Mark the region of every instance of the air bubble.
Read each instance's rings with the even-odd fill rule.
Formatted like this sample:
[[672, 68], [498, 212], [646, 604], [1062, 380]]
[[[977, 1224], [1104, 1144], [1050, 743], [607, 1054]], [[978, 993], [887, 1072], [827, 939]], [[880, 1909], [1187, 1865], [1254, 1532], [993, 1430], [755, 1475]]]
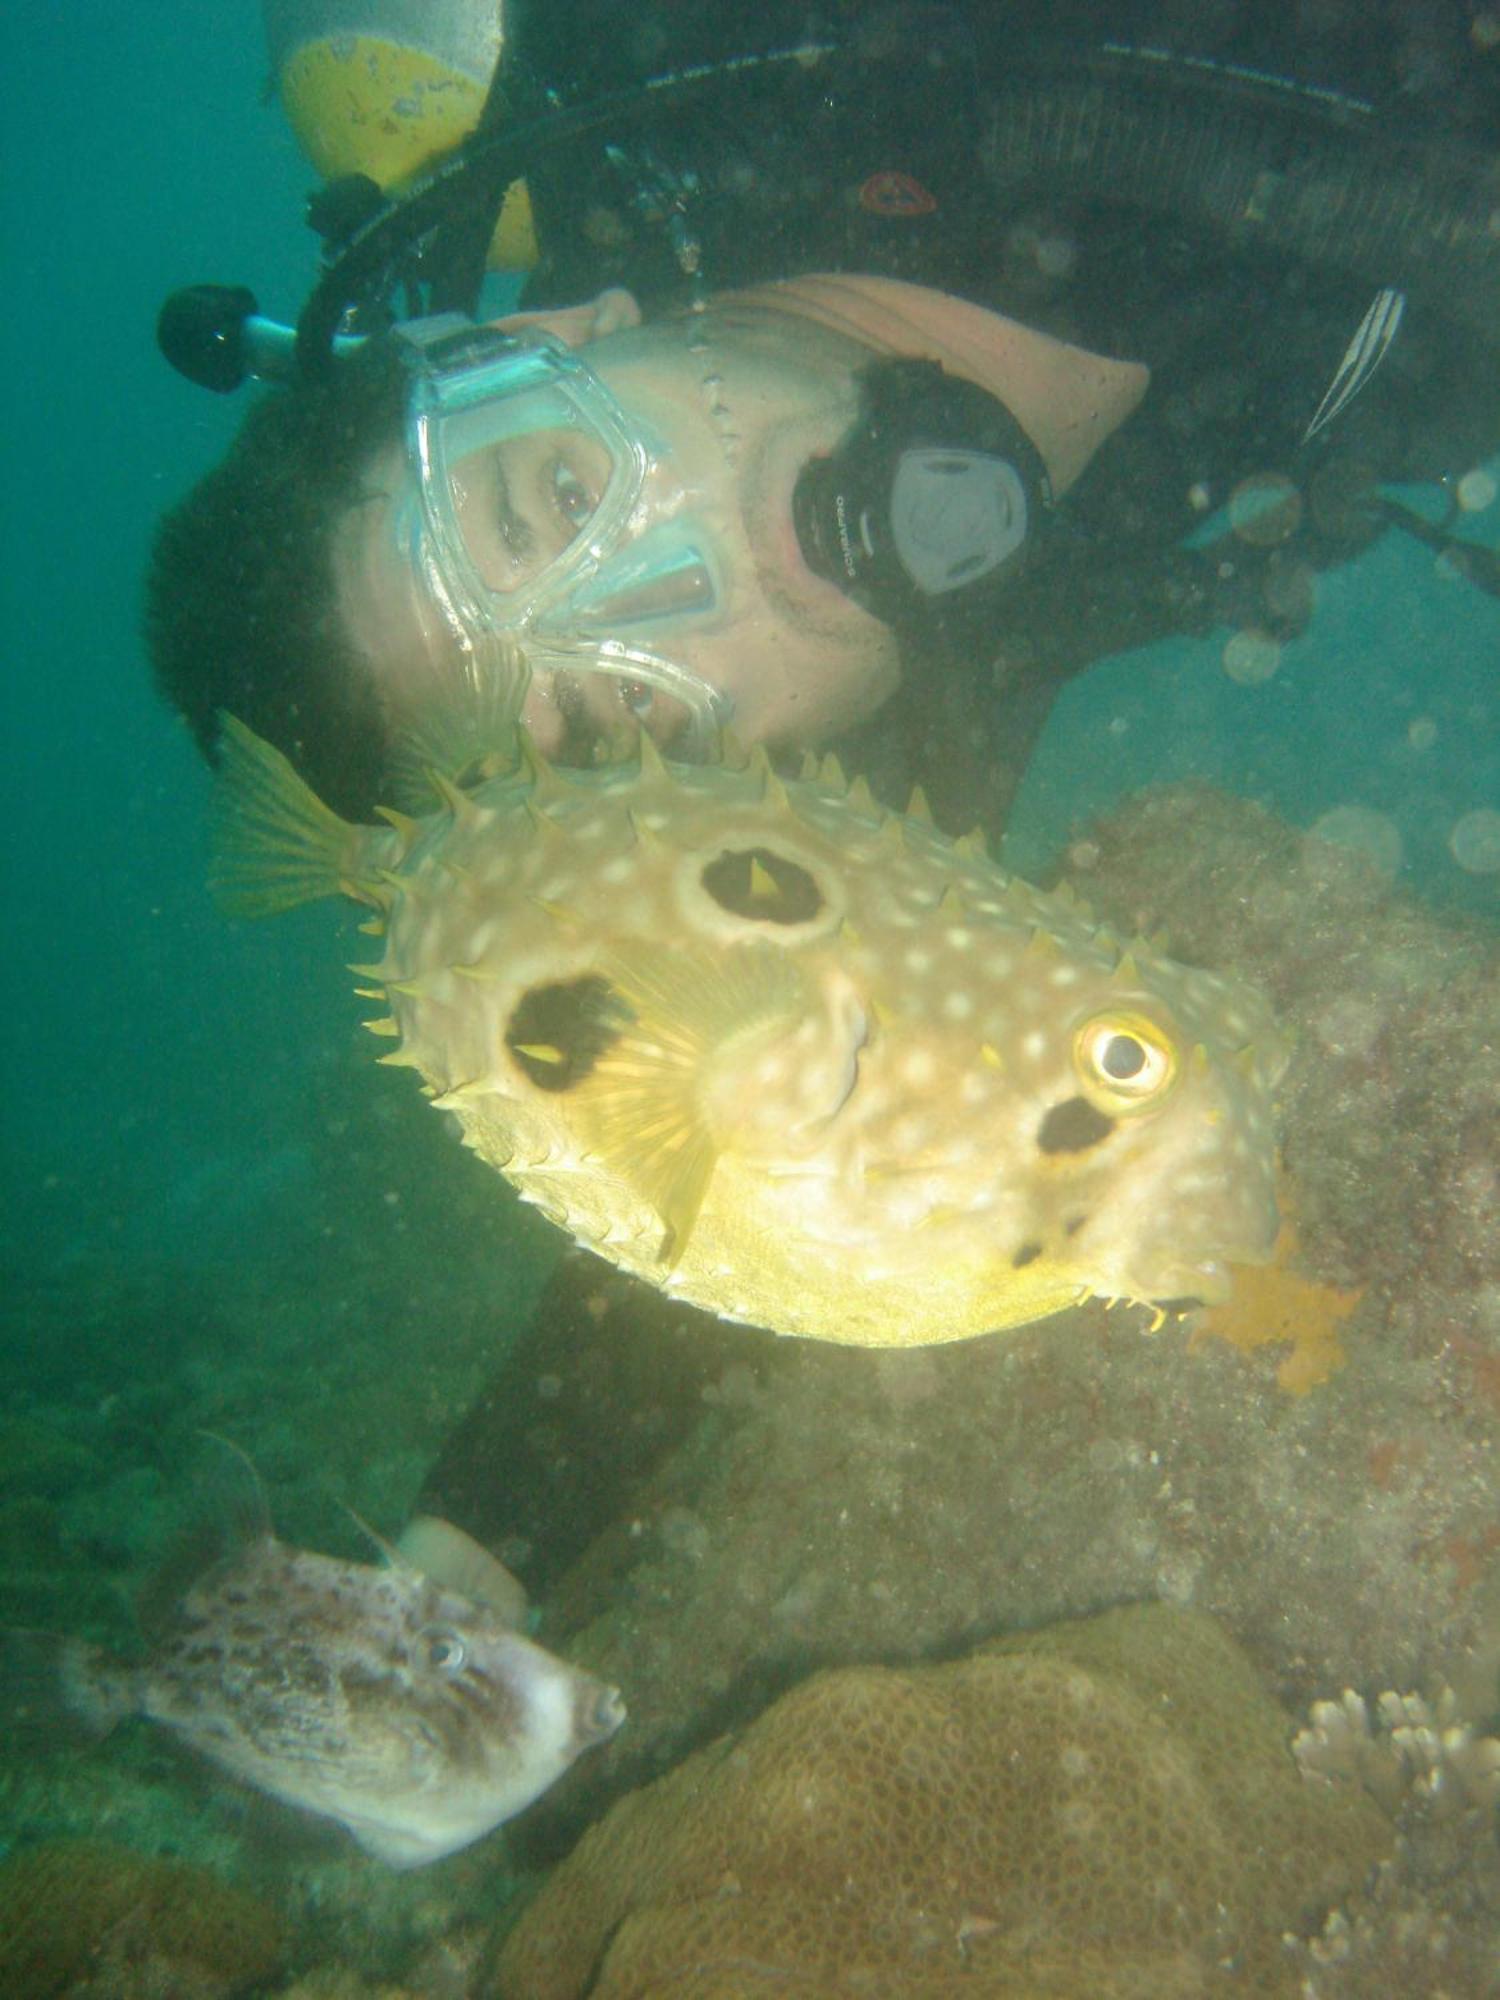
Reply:
[[1488, 509], [1494, 502], [1500, 489], [1495, 478], [1485, 469], [1476, 469], [1464, 475], [1457, 482], [1454, 490], [1458, 506], [1464, 513], [1477, 513]]
[[1310, 833], [1317, 839], [1361, 854], [1386, 876], [1395, 876], [1402, 864], [1404, 850], [1400, 831], [1392, 819], [1375, 809], [1355, 804], [1349, 804], [1330, 809], [1314, 823]]
[[1269, 472], [1252, 475], [1238, 484], [1230, 495], [1227, 512], [1231, 528], [1241, 540], [1255, 547], [1274, 547], [1294, 534], [1301, 520], [1303, 505], [1300, 492], [1290, 479], [1280, 473]]
[[1500, 812], [1485, 807], [1464, 814], [1454, 825], [1449, 836], [1449, 848], [1459, 867], [1472, 874], [1500, 874]]
[[1226, 643], [1222, 655], [1223, 670], [1230, 679], [1242, 685], [1260, 685], [1270, 680], [1276, 673], [1281, 661], [1281, 645], [1270, 635], [1259, 630], [1247, 629], [1233, 634]]

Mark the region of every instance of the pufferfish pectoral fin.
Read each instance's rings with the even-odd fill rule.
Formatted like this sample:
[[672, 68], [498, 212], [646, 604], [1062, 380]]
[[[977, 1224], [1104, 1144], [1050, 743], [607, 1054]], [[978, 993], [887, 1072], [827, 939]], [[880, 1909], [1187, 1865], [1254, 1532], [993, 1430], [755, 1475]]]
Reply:
[[662, 1263], [673, 1265], [686, 1248], [720, 1154], [735, 1138], [713, 1109], [720, 1096], [714, 1087], [740, 1059], [795, 1028], [813, 1002], [812, 983], [785, 948], [752, 943], [717, 952], [694, 946], [632, 946], [612, 952], [600, 966], [633, 1018], [598, 1061], [575, 1102], [574, 1113], [584, 1142], [655, 1209], [663, 1222]]
[[230, 714], [222, 713], [218, 740], [219, 774], [214, 809], [210, 884], [218, 904], [230, 915], [269, 916], [318, 899], [342, 894], [378, 904], [376, 868], [382, 849], [392, 843], [389, 833], [344, 821], [313, 792], [282, 753]]

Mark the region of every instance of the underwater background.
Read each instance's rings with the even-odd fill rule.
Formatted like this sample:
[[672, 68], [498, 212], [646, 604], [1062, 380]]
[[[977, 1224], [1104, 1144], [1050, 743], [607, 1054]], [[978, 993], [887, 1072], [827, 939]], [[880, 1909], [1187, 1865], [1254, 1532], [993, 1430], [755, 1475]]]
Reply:
[[[142, 572], [153, 520], [222, 453], [243, 411], [178, 379], [155, 352], [154, 314], [169, 289], [198, 278], [251, 283], [266, 310], [290, 317], [312, 279], [315, 243], [299, 217], [312, 178], [268, 94], [258, 9], [226, 0], [22, 3], [0, 12], [7, 108], [3, 202], [8, 493], [1, 557], [8, 658], [0, 735], [8, 856], [0, 1364], [0, 1621], [122, 1637], [131, 1588], [185, 1505], [185, 1462], [200, 1426], [229, 1434], [256, 1459], [289, 1539], [357, 1554], [345, 1504], [394, 1532], [433, 1453], [529, 1310], [560, 1245], [453, 1143], [403, 1078], [374, 1072], [342, 968], [361, 953], [352, 919], [318, 908], [261, 928], [226, 921], [204, 889], [207, 776], [185, 732], [152, 694], [138, 631]], [[1305, 830], [1320, 822], [1375, 861], [1377, 888], [1350, 890], [1349, 919], [1379, 929], [1389, 886], [1483, 952], [1500, 911], [1500, 607], [1416, 543], [1389, 533], [1358, 561], [1318, 579], [1316, 615], [1266, 680], [1247, 684], [1224, 670], [1227, 633], [1164, 645], [1084, 674], [1063, 695], [1026, 783], [1004, 858], [1032, 877], [1141, 787], [1202, 779]], [[187, 1853], [237, 1874], [264, 1835], [252, 1810], [135, 1742], [38, 1776], [8, 1765], [0, 1779], [0, 1856], [63, 1834], [101, 1833], [151, 1853]], [[299, 1913], [333, 1958], [355, 1957], [362, 1920], [395, 1962], [498, 1895], [473, 1861], [449, 1878], [397, 1881], [310, 1838], [295, 1866], [323, 1883]], [[1463, 1473], [1472, 1520], [1500, 1527], [1491, 1462], [1476, 1454]], [[1489, 482], [1462, 532], [1500, 547], [1500, 505]], [[1490, 1415], [1500, 1406], [1500, 1330], [1485, 1351]], [[1463, 1560], [1490, 1565], [1496, 1550], [1475, 1528]], [[1087, 835], [1106, 872], [1123, 844]], [[1222, 1382], [1204, 1400], [1233, 1433]], [[1318, 1130], [1336, 1146], [1342, 1113], [1333, 1105]], [[1395, 1202], [1380, 1215], [1388, 1237], [1404, 1230]], [[1280, 912], [1297, 925], [1291, 874]], [[1438, 495], [1406, 495], [1436, 515]]]
[[[251, 283], [267, 311], [292, 314], [312, 277], [316, 243], [299, 219], [312, 178], [266, 90], [267, 70], [255, 8], [217, 5], [7, 9], [3, 29], [14, 94], [3, 201], [13, 304], [0, 327], [13, 394], [4, 586], [12, 655], [2, 753], [13, 836], [9, 905], [16, 967], [5, 1058], [9, 1137], [2, 1224], [18, 1252], [76, 1255], [85, 1241], [210, 1256], [235, 1240], [277, 1178], [298, 1173], [294, 1137], [310, 1071], [330, 1055], [341, 980], [292, 924], [261, 931], [226, 926], [203, 893], [205, 777], [185, 734], [152, 695], [137, 632], [144, 558], [156, 514], [222, 454], [244, 405], [192, 390], [156, 354], [153, 321], [166, 292], [200, 274]], [[1316, 628], [1290, 644], [1272, 681], [1240, 688], [1220, 668], [1225, 636], [1102, 667], [1064, 694], [1016, 819], [1008, 861], [1035, 872], [1070, 825], [1137, 785], [1194, 774], [1263, 800], [1301, 826], [1342, 805], [1383, 813], [1402, 839], [1403, 879], [1435, 899], [1495, 911], [1500, 879], [1460, 870], [1446, 843], [1456, 821], [1477, 808], [1500, 810], [1500, 750], [1493, 725], [1500, 608], [1443, 574], [1430, 552], [1390, 534], [1361, 563], [1320, 579]]]

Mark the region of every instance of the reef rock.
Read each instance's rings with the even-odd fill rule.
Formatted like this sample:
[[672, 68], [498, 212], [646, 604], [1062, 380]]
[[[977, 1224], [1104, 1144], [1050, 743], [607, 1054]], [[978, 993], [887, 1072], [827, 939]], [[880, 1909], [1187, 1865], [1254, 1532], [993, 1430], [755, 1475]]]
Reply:
[[93, 1841], [52, 1841], [15, 1853], [0, 1868], [0, 1992], [9, 2000], [85, 2000], [155, 2000], [156, 1996], [192, 1995], [194, 2000], [224, 2000], [266, 1984], [282, 1962], [282, 1923], [268, 1906], [199, 1866]]

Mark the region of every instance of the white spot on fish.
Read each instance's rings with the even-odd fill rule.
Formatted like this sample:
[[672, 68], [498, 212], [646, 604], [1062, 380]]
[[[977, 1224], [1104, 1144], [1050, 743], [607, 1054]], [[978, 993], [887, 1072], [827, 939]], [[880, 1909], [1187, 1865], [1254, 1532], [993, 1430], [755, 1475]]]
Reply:
[[919, 1047], [910, 1051], [904, 1058], [900, 1066], [901, 1081], [910, 1087], [920, 1089], [930, 1086], [936, 1077], [937, 1067], [932, 1052], [925, 1048]]

